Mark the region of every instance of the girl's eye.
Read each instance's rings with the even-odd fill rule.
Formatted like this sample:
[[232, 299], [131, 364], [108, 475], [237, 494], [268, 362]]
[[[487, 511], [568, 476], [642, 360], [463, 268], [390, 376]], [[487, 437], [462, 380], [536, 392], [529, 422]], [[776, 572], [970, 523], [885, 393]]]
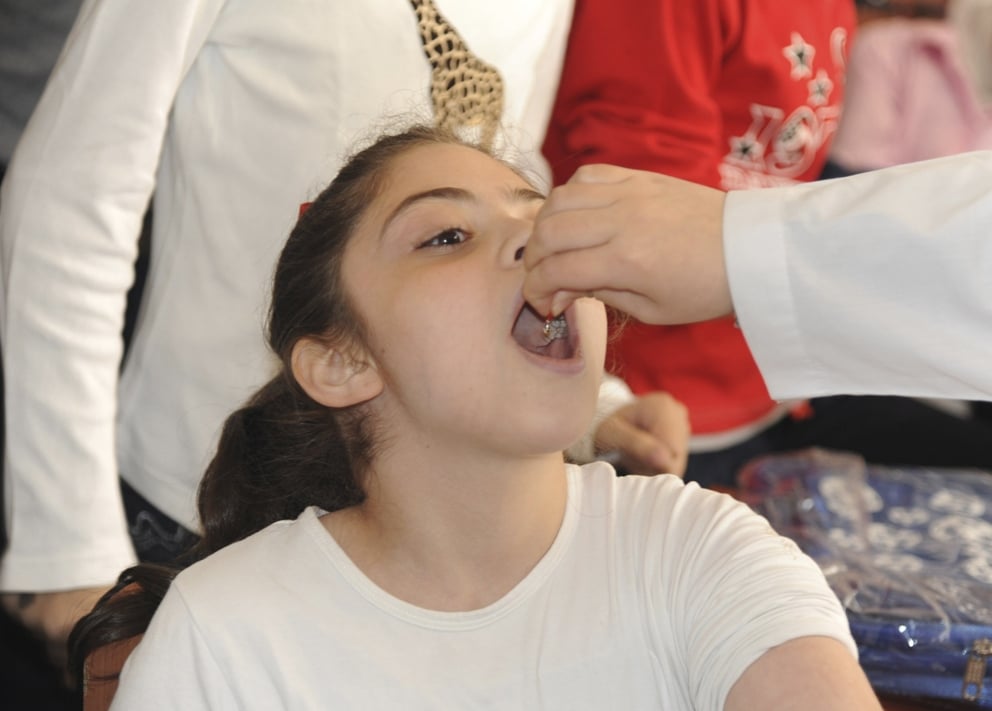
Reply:
[[468, 240], [469, 237], [466, 231], [460, 228], [447, 228], [438, 233], [434, 236], [421, 244], [418, 248], [449, 246], [460, 244]]

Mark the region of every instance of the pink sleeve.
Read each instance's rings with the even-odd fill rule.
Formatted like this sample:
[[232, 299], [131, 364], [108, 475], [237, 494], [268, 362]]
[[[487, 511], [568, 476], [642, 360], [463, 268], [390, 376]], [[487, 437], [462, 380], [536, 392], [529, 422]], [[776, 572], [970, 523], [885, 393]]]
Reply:
[[831, 151], [831, 160], [850, 170], [860, 171], [890, 166], [900, 162], [899, 153], [901, 85], [904, 81], [900, 64], [906, 42], [911, 39], [911, 28], [905, 20], [882, 20], [861, 29], [852, 45], [846, 76], [845, 102], [838, 129]]

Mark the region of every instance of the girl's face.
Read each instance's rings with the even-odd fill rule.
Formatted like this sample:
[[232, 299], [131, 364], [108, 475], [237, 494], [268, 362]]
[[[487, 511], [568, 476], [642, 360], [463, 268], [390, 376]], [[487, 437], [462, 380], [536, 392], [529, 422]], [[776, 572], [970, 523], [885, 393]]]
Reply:
[[587, 429], [594, 411], [605, 351], [606, 322], [603, 304], [591, 299], [580, 299], [566, 312], [567, 334], [548, 344], [543, 320], [524, 305], [522, 251], [544, 198], [510, 168], [480, 152], [460, 145], [427, 145], [413, 148], [392, 162], [381, 194], [372, 202], [347, 246], [342, 267], [345, 287], [369, 329], [369, 360], [384, 384], [375, 402], [388, 433], [404, 427], [428, 447], [432, 441], [528, 456], [558, 451], [572, 444]]

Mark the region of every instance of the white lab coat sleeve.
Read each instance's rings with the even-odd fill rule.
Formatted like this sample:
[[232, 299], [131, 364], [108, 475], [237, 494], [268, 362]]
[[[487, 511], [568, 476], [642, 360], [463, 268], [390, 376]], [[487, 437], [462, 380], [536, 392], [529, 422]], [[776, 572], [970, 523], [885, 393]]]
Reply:
[[120, 500], [115, 451], [116, 394], [126, 291], [132, 282], [140, 223], [152, 190], [170, 110], [179, 85], [204, 42], [225, 0], [87, 0], [13, 157], [0, 198], [0, 239], [3, 289], [0, 316], [6, 395], [5, 503], [9, 545], [0, 567], [0, 588], [8, 590], [56, 590], [109, 583], [134, 558]]
[[773, 397], [781, 399], [844, 393], [983, 399], [992, 398], [992, 152], [977, 152], [871, 172], [838, 180], [728, 195], [724, 217], [724, 242], [729, 281], [737, 318]]

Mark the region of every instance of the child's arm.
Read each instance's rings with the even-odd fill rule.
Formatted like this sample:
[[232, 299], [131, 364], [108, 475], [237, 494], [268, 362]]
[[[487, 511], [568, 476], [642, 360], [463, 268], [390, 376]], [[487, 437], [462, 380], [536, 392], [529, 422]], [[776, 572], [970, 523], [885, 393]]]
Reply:
[[853, 711], [882, 709], [879, 702], [857, 662], [839, 641], [825, 637], [804, 637], [789, 641], [768, 651], [748, 668], [728, 694], [725, 711], [750, 711], [754, 709], [775, 709], [779, 711]]

